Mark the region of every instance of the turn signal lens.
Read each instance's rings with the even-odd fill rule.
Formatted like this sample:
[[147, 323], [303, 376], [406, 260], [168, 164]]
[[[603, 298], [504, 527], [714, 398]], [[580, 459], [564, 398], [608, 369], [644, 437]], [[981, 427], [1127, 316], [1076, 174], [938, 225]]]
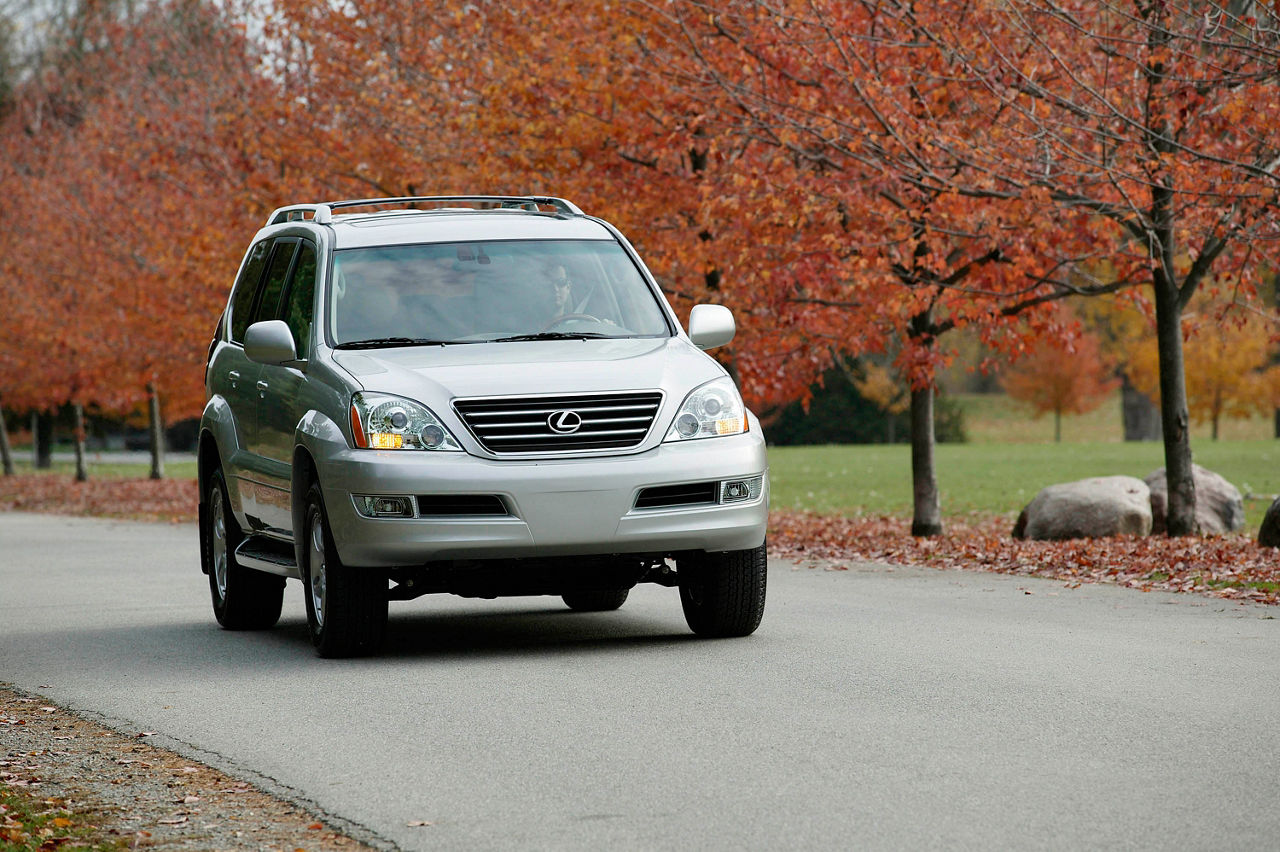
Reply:
[[368, 448], [369, 444], [364, 432], [359, 412], [353, 403], [350, 409], [350, 418], [353, 440], [356, 447], [363, 448]]
[[391, 433], [373, 433], [370, 437], [370, 445], [376, 449], [402, 449], [404, 442], [403, 435]]

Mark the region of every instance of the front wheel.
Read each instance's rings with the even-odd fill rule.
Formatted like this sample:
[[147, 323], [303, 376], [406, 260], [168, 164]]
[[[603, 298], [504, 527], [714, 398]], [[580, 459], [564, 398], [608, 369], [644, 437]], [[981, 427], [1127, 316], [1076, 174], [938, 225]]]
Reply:
[[766, 548], [764, 544], [753, 549], [715, 553], [702, 553], [680, 559], [677, 565], [682, 606], [688, 625], [696, 634], [706, 637], [737, 637], [749, 635], [757, 629], [762, 619], [766, 596], [767, 562]]
[[323, 657], [346, 657], [375, 653], [383, 644], [388, 616], [387, 577], [378, 570], [353, 568], [343, 564], [334, 544], [319, 484], [315, 482], [307, 492], [305, 511], [305, 563], [303, 571], [304, 591], [310, 636], [319, 655]]
[[234, 552], [243, 539], [243, 534], [233, 515], [223, 473], [220, 468], [211, 473], [206, 500], [207, 509], [203, 517], [201, 534], [204, 541], [213, 610], [219, 624], [229, 630], [265, 630], [275, 625], [281, 614], [285, 582], [283, 578], [253, 570], [238, 563]]

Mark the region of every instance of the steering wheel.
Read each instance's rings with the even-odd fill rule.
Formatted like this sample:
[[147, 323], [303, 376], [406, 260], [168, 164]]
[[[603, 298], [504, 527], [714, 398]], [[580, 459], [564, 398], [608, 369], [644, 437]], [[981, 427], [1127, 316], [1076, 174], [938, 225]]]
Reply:
[[553, 329], [560, 325], [570, 321], [579, 320], [584, 320], [598, 323], [602, 322], [595, 316], [583, 313], [570, 313], [554, 318], [541, 329], [545, 332]]

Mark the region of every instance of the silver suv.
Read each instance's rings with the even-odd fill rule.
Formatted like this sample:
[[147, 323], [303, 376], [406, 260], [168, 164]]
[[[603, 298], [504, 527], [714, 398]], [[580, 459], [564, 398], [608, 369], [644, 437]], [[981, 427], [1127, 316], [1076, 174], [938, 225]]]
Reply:
[[559, 198], [486, 196], [380, 199], [298, 205], [277, 209], [251, 242], [209, 351], [199, 450], [201, 556], [218, 622], [230, 629], [268, 629], [279, 619], [285, 578], [302, 580], [311, 639], [322, 657], [370, 653], [383, 642], [389, 602], [437, 592], [476, 597], [558, 594], [573, 611], [618, 609], [637, 582], [678, 587], [687, 623], [700, 636], [743, 636], [758, 628], [765, 602], [768, 475], [764, 436], [725, 370], [702, 351], [724, 344], [735, 334], [732, 314], [721, 305], [694, 306], [687, 335], [636, 251], [614, 227]]

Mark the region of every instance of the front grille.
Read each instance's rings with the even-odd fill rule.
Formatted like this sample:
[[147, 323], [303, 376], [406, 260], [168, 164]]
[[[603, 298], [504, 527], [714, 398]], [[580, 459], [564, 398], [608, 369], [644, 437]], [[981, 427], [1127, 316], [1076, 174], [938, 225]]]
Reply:
[[495, 495], [460, 495], [447, 494], [443, 495], [417, 495], [418, 510], [419, 516], [464, 515], [508, 515], [507, 510], [501, 498]]
[[635, 509], [660, 508], [704, 504], [715, 504], [718, 498], [719, 482], [692, 483], [643, 489], [636, 498]]
[[[455, 410], [467, 427], [484, 448], [496, 454], [575, 451], [630, 448], [640, 444], [648, 434], [662, 400], [661, 391], [613, 394], [459, 400], [454, 403]], [[554, 422], [564, 429], [577, 425], [571, 432], [560, 432], [551, 427]]]

